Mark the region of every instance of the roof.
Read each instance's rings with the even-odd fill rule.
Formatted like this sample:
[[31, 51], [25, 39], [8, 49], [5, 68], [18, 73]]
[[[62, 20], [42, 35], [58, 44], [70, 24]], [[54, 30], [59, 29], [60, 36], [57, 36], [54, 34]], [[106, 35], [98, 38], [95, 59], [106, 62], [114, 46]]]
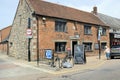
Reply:
[[65, 19], [77, 21], [85, 23], [96, 24], [94, 25], [99, 25], [108, 26], [102, 22], [98, 17], [91, 13], [87, 12], [72, 8], [61, 5], [56, 4], [48, 2], [47, 2], [40, 0], [28, 0], [30, 3], [36, 14], [46, 16], [52, 17]]
[[9, 27], [3, 28], [1, 31], [0, 29], [1, 36], [0, 34], [1, 42], [1, 43], [4, 42], [8, 41], [11, 28], [11, 26], [7, 26]]
[[99, 13], [97, 14], [100, 19], [106, 24], [110, 26], [112, 28], [120, 28], [120, 19], [109, 16]]

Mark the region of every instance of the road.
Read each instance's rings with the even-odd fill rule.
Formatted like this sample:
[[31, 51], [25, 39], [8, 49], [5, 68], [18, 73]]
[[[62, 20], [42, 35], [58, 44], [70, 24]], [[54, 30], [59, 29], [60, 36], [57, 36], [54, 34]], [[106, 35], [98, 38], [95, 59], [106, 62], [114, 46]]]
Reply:
[[120, 59], [116, 59], [108, 60], [105, 61], [105, 64], [102, 65], [93, 69], [92, 67], [92, 69], [90, 68], [91, 69], [82, 70], [75, 72], [60, 74], [55, 75], [51, 74], [38, 70], [37, 69], [25, 66], [21, 66], [13, 63], [13, 62], [8, 60], [4, 60], [4, 56], [3, 58], [0, 58], [0, 80], [119, 80], [120, 78]]
[[50, 77], [51, 79], [51, 75], [47, 73], [43, 72], [42, 71], [31, 68], [24, 66], [17, 65], [10, 61], [5, 60], [0, 58], [0, 80], [49, 80]]
[[62, 75], [51, 80], [120, 80], [120, 59], [111, 59], [113, 60], [109, 60], [105, 62], [105, 64], [100, 67], [95, 69], [91, 69], [90, 71], [90, 69], [82, 71], [75, 73], [71, 73]]

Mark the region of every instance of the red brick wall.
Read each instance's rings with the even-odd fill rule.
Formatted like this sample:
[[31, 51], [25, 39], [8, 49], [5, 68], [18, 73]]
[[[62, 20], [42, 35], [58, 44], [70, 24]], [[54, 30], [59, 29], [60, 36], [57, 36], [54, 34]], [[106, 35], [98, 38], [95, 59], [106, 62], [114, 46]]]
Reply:
[[[11, 27], [11, 26], [9, 26], [5, 28], [0, 31], [0, 42], [6, 39], [6, 37], [7, 39], [10, 33]], [[0, 51], [7, 52], [7, 43], [2, 44], [4, 43], [0, 44]]]
[[[66, 41], [67, 43], [66, 47], [70, 47], [71, 49], [71, 43], [72, 39], [71, 41], [70, 36], [74, 36], [74, 33], [78, 32], [76, 33], [80, 34], [80, 39], [78, 40], [81, 45], [83, 42], [92, 42], [93, 46], [92, 47], [92, 51], [90, 52], [86, 52], [87, 55], [98, 55], [98, 50], [95, 50], [94, 47], [94, 43], [98, 43], [97, 36], [97, 27], [94, 25], [92, 25], [92, 34], [90, 35], [84, 35], [84, 24], [82, 23], [75, 23], [76, 25], [76, 29], [77, 30], [73, 29], [74, 23], [73, 21], [67, 21], [67, 33], [63, 32], [55, 32], [55, 19], [51, 18], [46, 18], [46, 25], [42, 24], [43, 23], [41, 19], [40, 17], [39, 24], [39, 41], [40, 39], [39, 48], [42, 49], [55, 49], [55, 42], [58, 41]], [[101, 38], [101, 42], [107, 42], [107, 45], [109, 45], [109, 32], [107, 28], [107, 34], [106, 36], [102, 36]]]

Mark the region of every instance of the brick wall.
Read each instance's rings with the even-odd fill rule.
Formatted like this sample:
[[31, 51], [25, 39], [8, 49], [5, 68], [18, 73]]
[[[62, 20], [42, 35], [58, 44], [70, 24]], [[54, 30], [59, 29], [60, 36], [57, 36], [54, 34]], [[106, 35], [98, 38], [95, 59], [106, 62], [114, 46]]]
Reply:
[[[77, 41], [79, 45], [80, 44], [83, 44], [83, 42], [92, 42], [92, 51], [86, 52], [87, 55], [98, 55], [98, 50], [95, 50], [94, 48], [94, 44], [97, 43], [98, 43], [97, 35], [98, 27], [95, 26], [97, 25], [92, 25], [91, 31], [92, 29], [92, 34], [90, 35], [85, 35], [84, 32], [84, 23], [80, 23], [80, 22], [75, 23], [74, 21], [69, 21], [68, 19], [67, 24], [67, 32], [56, 32], [55, 29], [55, 18], [50, 18], [46, 17], [46, 25], [42, 24], [43, 20], [42, 22], [42, 17], [40, 17], [39, 20], [39, 41], [40, 39], [39, 46], [40, 46], [39, 49], [55, 49], [55, 42], [59, 41], [58, 42], [64, 41], [62, 42], [67, 42], [66, 48], [68, 47], [72, 48], [71, 46], [71, 44], [72, 46], [71, 41]], [[101, 43], [104, 42], [106, 42], [109, 47], [109, 33], [108, 29], [109, 29], [108, 27], [106, 33], [108, 35], [104, 36], [101, 36]], [[74, 36], [75, 32], [76, 33], [80, 35], [80, 38], [78, 39], [70, 39], [70, 36]], [[75, 26], [76, 24], [76, 29], [74, 28]], [[103, 55], [103, 51], [102, 49], [102, 53]], [[40, 54], [42, 54], [41, 52]]]
[[10, 33], [11, 27], [12, 26], [7, 26], [9, 27], [3, 28], [0, 32], [0, 52], [3, 52], [7, 54], [8, 49], [9, 51], [7, 41]]

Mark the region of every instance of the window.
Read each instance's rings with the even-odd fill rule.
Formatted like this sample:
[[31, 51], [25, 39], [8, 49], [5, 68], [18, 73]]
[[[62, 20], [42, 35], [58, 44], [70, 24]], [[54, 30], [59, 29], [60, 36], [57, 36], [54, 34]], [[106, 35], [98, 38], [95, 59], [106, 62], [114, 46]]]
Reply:
[[55, 42], [55, 51], [58, 52], [65, 52], [66, 44], [66, 42]]
[[101, 49], [105, 49], [105, 47], [107, 44], [108, 43], [104, 42], [102, 43], [101, 44]]
[[60, 21], [62, 20], [58, 21], [60, 20], [56, 21], [55, 22], [55, 31], [60, 32], [66, 32], [66, 22], [64, 21]]
[[92, 33], [91, 30], [91, 25], [84, 25], [84, 34], [91, 34]]
[[106, 35], [106, 28], [103, 28], [102, 33], [102, 35]]
[[84, 47], [85, 51], [92, 51], [92, 43], [90, 42], [84, 42], [83, 45], [84, 43]]

